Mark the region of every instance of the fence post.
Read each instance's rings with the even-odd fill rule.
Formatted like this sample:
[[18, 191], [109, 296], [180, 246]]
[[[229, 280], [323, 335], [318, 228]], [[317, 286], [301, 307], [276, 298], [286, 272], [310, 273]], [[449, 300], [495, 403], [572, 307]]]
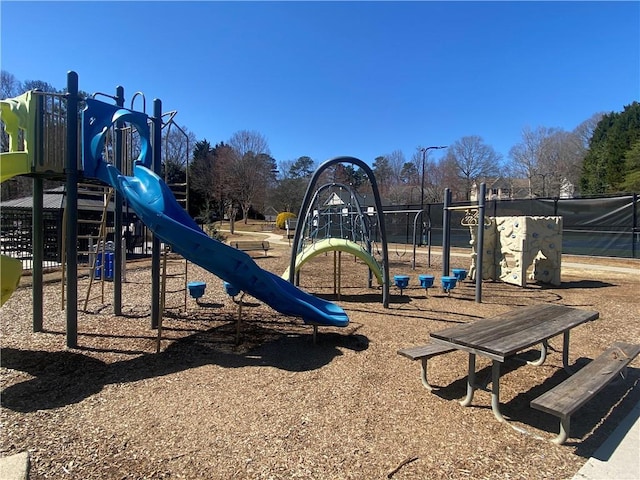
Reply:
[[634, 192], [632, 200], [632, 232], [631, 236], [632, 250], [632, 258], [636, 258], [636, 235], [640, 236], [640, 232], [638, 231], [637, 216], [637, 212], [638, 194]]

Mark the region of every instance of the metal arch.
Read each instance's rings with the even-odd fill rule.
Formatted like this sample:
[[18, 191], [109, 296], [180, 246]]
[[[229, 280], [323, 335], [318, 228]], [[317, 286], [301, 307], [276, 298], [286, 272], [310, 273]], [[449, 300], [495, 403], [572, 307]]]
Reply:
[[146, 114], [146, 99], [143, 92], [139, 91], [135, 92], [131, 99], [130, 104], [130, 109], [134, 111], [135, 100], [139, 95], [142, 99], [143, 104], [142, 111], [142, 112]]
[[[341, 163], [350, 163], [357, 166], [365, 172], [371, 184], [376, 208], [376, 214], [381, 237], [382, 249], [383, 285], [383, 307], [388, 309], [389, 303], [389, 275], [388, 250], [382, 205], [376, 180], [372, 170], [365, 162], [357, 158], [348, 156], [342, 156], [333, 158], [326, 161], [318, 167], [311, 178], [304, 197], [300, 212], [307, 212], [313, 196], [314, 196], [315, 186], [323, 171], [333, 165]], [[296, 228], [293, 241], [289, 272], [289, 282], [293, 284], [295, 281], [295, 266], [296, 254], [302, 237], [301, 233], [302, 229]]]
[[[304, 220], [308, 219], [312, 213], [312, 209], [317, 199], [323, 191], [327, 190], [333, 187], [337, 187], [344, 188], [350, 195], [350, 197], [353, 201], [358, 215], [360, 219], [360, 226], [365, 236], [365, 243], [370, 243], [369, 235], [369, 231], [364, 222], [364, 216], [360, 203], [355, 194], [356, 192], [348, 185], [337, 182], [332, 182], [323, 185], [317, 188], [310, 202], [304, 217], [303, 223], [304, 225]], [[304, 241], [301, 241], [295, 254], [300, 253], [303, 249], [303, 245]]]

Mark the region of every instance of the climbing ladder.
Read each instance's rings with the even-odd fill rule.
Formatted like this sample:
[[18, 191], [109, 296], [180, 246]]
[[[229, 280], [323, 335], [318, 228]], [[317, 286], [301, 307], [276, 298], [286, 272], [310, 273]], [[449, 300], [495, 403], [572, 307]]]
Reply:
[[188, 212], [188, 186], [187, 181], [183, 183], [172, 183], [167, 185], [175, 197], [178, 203]]
[[[88, 265], [90, 281], [87, 290], [83, 309], [86, 311], [93, 283], [96, 276], [96, 269], [98, 258], [103, 258], [100, 277], [101, 285], [101, 302], [104, 303], [104, 285], [106, 274], [106, 250], [108, 229], [107, 228], [107, 220], [109, 208], [113, 194], [113, 188], [101, 185], [79, 183], [78, 188], [79, 204], [85, 204], [89, 207], [100, 208], [101, 214], [99, 219], [89, 213], [95, 209], [79, 209], [78, 216], [78, 240], [80, 248], [77, 249], [78, 263]], [[65, 305], [65, 289], [66, 249], [62, 249], [62, 310]], [[68, 217], [66, 204], [63, 214], [63, 225], [66, 225]], [[64, 236], [67, 229], [63, 228], [63, 246], [66, 241]]]
[[[177, 201], [185, 211], [188, 211], [188, 182], [176, 183], [167, 184]], [[162, 272], [161, 303], [161, 312], [165, 312], [166, 283], [167, 279], [167, 260], [169, 255], [172, 251], [169, 245], [165, 244], [162, 250], [163, 259], [162, 260]], [[184, 272], [170, 274], [172, 278], [177, 278], [183, 277], [184, 281], [184, 308], [186, 312], [187, 305], [188, 261], [184, 258]]]
[[[167, 281], [170, 278], [183, 279], [183, 284], [181, 288], [184, 294], [183, 299], [183, 306], [185, 313], [187, 309], [188, 273], [188, 260], [184, 259], [184, 271], [182, 272], [169, 274], [167, 263], [172, 250], [170, 245], [164, 244], [162, 250], [161, 277], [160, 315], [157, 334], [157, 352], [160, 352], [160, 348], [162, 336], [162, 322], [166, 309], [166, 303]], [[167, 184], [171, 190], [179, 204], [188, 212], [188, 183], [181, 183]]]
[[185, 267], [183, 272], [175, 273], [169, 273], [168, 271], [167, 262], [172, 251], [170, 245], [164, 244], [162, 251], [161, 295], [161, 312], [164, 313], [165, 309], [165, 303], [168, 278], [172, 278], [183, 279], [184, 299], [184, 303], [183, 301], [185, 312], [187, 307], [187, 281], [188, 263], [186, 259], [184, 259], [184, 263]]

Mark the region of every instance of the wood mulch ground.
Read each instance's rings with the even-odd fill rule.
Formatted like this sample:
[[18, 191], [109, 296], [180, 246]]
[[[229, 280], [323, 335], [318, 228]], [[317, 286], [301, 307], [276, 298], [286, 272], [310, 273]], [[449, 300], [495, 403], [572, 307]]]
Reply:
[[[447, 296], [434, 288], [427, 295], [418, 285], [418, 273], [440, 274], [441, 258], [434, 252], [431, 269], [425, 266], [426, 256], [420, 252], [417, 269], [412, 271], [410, 254], [390, 249], [390, 274], [410, 274], [412, 282], [402, 295], [392, 286], [390, 308], [382, 308], [380, 288], [367, 289], [365, 265], [343, 254], [340, 297], [333, 293], [333, 254], [317, 257], [303, 267], [300, 287], [342, 305], [352, 321], [347, 328], [321, 328], [316, 345], [312, 341], [312, 330], [298, 319], [286, 317], [250, 297], [244, 300], [241, 344], [235, 344], [237, 306], [224, 292], [219, 279], [189, 263], [189, 281], [202, 280], [208, 284], [201, 302], [184, 297], [184, 260], [171, 259], [160, 353], [156, 353], [157, 331], [150, 329], [150, 262], [131, 263], [123, 289], [123, 316], [113, 316], [112, 284], [106, 283], [102, 301], [100, 284], [94, 285], [87, 312], [79, 312], [78, 348], [66, 349], [65, 314], [61, 309], [61, 285], [54, 272], [44, 288], [44, 332], [32, 334], [29, 278], [1, 309], [1, 424], [0, 455], [30, 451], [32, 479], [293, 479], [460, 479], [554, 479], [571, 478], [640, 399], [640, 362], [635, 359], [625, 380], [615, 382], [579, 411], [573, 420], [570, 441], [562, 447], [546, 441], [557, 434], [558, 419], [529, 408], [529, 401], [565, 378], [560, 353], [562, 338], [552, 339], [549, 358], [541, 368], [525, 365], [536, 353], [527, 351], [505, 364], [500, 394], [507, 423], [498, 423], [491, 412], [489, 393], [478, 391], [472, 407], [464, 408], [457, 402], [464, 397], [467, 357], [458, 351], [429, 361], [430, 379], [441, 388], [434, 395], [422, 387], [418, 364], [396, 354], [398, 349], [426, 342], [431, 331], [504, 312], [515, 307], [539, 303], [555, 303], [600, 311], [600, 318], [572, 331], [570, 361], [582, 365], [617, 340], [640, 342], [640, 274], [564, 267], [561, 287], [530, 284], [525, 289], [497, 282], [484, 282], [481, 303], [475, 303], [474, 285], [466, 281]], [[262, 268], [281, 274], [289, 264], [289, 247], [273, 243], [268, 255], [251, 254]], [[613, 264], [639, 268], [638, 260], [580, 259], [591, 264]], [[490, 363], [478, 357], [479, 380], [490, 380]], [[79, 278], [79, 307], [83, 306], [88, 277]], [[452, 267], [469, 267], [468, 257], [453, 256]]]

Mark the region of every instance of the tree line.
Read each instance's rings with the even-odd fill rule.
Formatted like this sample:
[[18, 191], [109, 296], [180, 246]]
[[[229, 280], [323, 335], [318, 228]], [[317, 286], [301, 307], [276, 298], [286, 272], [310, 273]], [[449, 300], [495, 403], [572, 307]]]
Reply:
[[[635, 101], [619, 112], [595, 113], [571, 131], [553, 127], [523, 127], [520, 141], [511, 148], [506, 160], [478, 135], [465, 136], [449, 144], [438, 159], [432, 159], [433, 147], [417, 146], [408, 159], [400, 149], [363, 161], [370, 161], [381, 193], [386, 203], [400, 205], [418, 205], [442, 202], [445, 187], [451, 189], [455, 201], [469, 200], [474, 184], [500, 179], [508, 184], [520, 184], [524, 197], [559, 197], [562, 191], [572, 190], [575, 196], [601, 195], [640, 191], [640, 104]], [[297, 213], [310, 178], [320, 163], [308, 156], [278, 160], [272, 157], [267, 140], [259, 131], [240, 130], [227, 139], [213, 144], [207, 139], [198, 140], [187, 127], [175, 124], [175, 128], [163, 128], [162, 174], [169, 184], [186, 184], [188, 176], [190, 214], [206, 223], [218, 219], [256, 218], [265, 214], [286, 211]], [[346, 184], [363, 196], [372, 190], [367, 178], [359, 168], [339, 163], [326, 171], [322, 183], [332, 182]], [[2, 70], [1, 98], [12, 97], [34, 88], [49, 92], [63, 92], [42, 81], [19, 82], [11, 73]], [[2, 184], [2, 199], [24, 195], [29, 189], [30, 182], [17, 179]], [[3, 138], [3, 152], [7, 144]]]

